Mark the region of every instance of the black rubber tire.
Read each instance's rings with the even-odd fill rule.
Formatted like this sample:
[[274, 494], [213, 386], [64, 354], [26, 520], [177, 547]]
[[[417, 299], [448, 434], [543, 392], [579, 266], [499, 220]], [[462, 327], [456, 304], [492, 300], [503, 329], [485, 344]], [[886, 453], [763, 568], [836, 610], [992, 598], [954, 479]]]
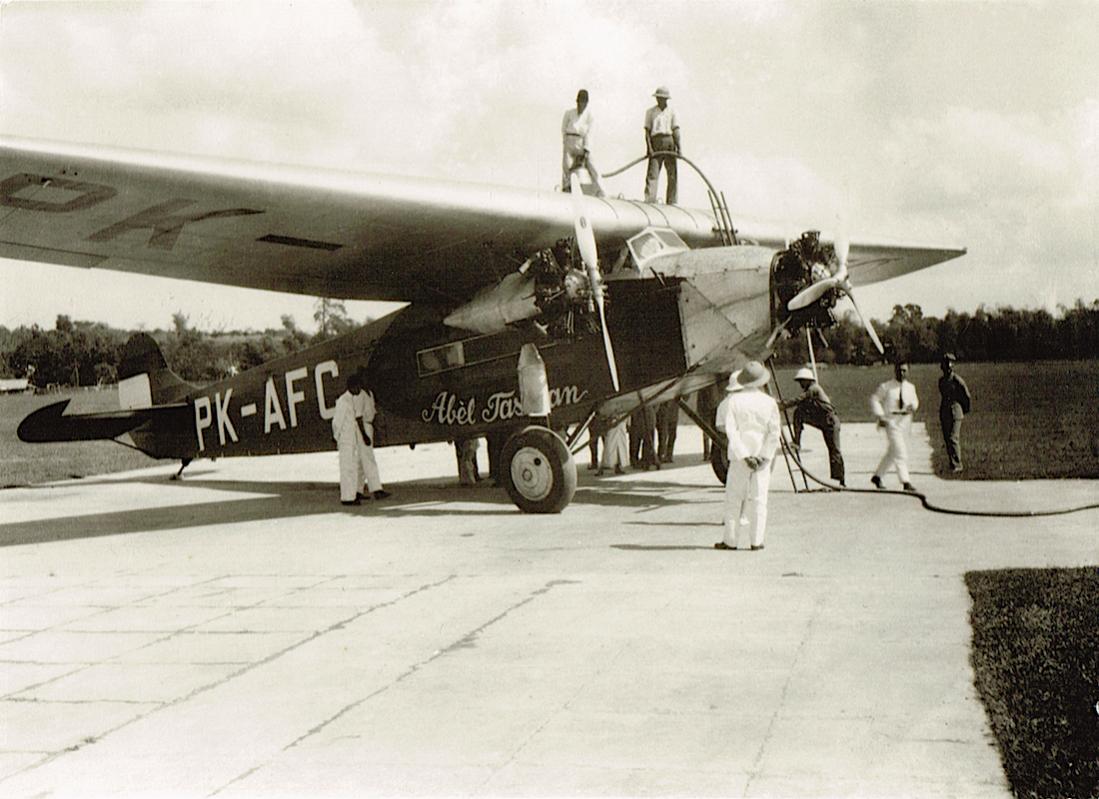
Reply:
[[549, 428], [529, 426], [512, 435], [504, 445], [501, 458], [501, 477], [508, 495], [520, 510], [526, 513], [560, 513], [571, 501], [577, 488], [577, 474], [575, 462], [565, 442]]
[[728, 471], [728, 457], [725, 448], [714, 442], [711, 446], [711, 454], [710, 461], [714, 473], [721, 485], [725, 485]]

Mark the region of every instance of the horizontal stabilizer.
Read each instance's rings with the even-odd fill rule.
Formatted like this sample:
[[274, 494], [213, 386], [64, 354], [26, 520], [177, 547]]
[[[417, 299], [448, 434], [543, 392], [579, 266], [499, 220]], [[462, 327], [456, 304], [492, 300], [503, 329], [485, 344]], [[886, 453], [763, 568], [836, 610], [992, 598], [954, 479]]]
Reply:
[[31, 443], [101, 440], [110, 440], [136, 429], [155, 419], [184, 414], [184, 420], [189, 412], [187, 404], [157, 406], [150, 408], [75, 415], [63, 414], [71, 400], [64, 400], [44, 407], [30, 414], [22, 420], [17, 430], [20, 441]]

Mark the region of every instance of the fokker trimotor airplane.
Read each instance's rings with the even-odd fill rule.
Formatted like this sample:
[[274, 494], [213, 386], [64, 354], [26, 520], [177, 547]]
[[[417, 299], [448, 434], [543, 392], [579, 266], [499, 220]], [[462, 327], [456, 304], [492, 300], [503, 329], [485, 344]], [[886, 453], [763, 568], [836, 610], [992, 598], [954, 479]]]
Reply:
[[0, 257], [115, 270], [340, 299], [407, 301], [406, 307], [348, 334], [212, 384], [193, 386], [172, 375], [153, 339], [139, 333], [123, 348], [117, 412], [67, 416], [65, 401], [44, 408], [25, 418], [18, 431], [25, 442], [123, 438], [152, 457], [182, 459], [315, 451], [334, 448], [329, 419], [347, 376], [360, 371], [376, 398], [375, 446], [403, 445], [488, 435], [502, 442], [499, 476], [515, 505], [527, 512], [560, 512], [577, 488], [571, 448], [596, 414], [619, 420], [641, 405], [689, 395], [751, 358], [767, 359], [778, 335], [831, 322], [830, 307], [854, 286], [884, 280], [959, 256], [963, 249], [878, 243], [820, 242], [810, 233], [790, 244], [780, 231], [733, 229], [723, 196], [712, 192], [709, 211], [585, 195], [574, 176], [570, 192], [531, 191], [77, 147], [0, 139]]

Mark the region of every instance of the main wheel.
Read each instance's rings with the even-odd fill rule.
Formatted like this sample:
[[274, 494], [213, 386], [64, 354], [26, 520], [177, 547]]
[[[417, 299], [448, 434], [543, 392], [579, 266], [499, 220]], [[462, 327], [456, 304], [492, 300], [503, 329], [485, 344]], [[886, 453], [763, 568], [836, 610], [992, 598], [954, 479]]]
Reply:
[[729, 465], [727, 452], [724, 446], [719, 445], [717, 441], [711, 444], [711, 455], [710, 460], [713, 471], [715, 475], [721, 484], [725, 486]]
[[562, 439], [546, 427], [529, 426], [512, 435], [503, 448], [501, 469], [504, 485], [511, 499], [525, 513], [560, 513], [573, 498], [577, 485], [577, 475], [575, 463], [569, 450]]

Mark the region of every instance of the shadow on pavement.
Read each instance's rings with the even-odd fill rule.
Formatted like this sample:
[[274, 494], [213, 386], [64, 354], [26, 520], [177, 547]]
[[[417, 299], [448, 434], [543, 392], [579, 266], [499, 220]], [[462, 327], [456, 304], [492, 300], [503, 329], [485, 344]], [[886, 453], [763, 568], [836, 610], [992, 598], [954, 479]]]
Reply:
[[[387, 485], [394, 495], [383, 501], [366, 500], [359, 506], [345, 507], [338, 503], [338, 490], [335, 481], [282, 482], [209, 478], [217, 469], [195, 469], [176, 482], [164, 474], [124, 479], [99, 477], [68, 484], [26, 487], [24, 491], [49, 491], [65, 488], [124, 487], [128, 485], [154, 486], [164, 492], [153, 500], [162, 504], [106, 512], [71, 515], [0, 524], [0, 547], [172, 530], [337, 513], [365, 516], [417, 517], [490, 516], [520, 514], [503, 489], [492, 487], [486, 482], [474, 487], [460, 487], [454, 479], [425, 479]], [[583, 472], [572, 505], [611, 506], [639, 512], [699, 502], [680, 497], [687, 492], [706, 486], [652, 480], [659, 472], [652, 471], [639, 481], [628, 478], [642, 476], [642, 472], [628, 472], [626, 476], [599, 478]], [[190, 489], [198, 489], [263, 495], [198, 502], [187, 501]], [[663, 466], [667, 469], [686, 468], [700, 464], [685, 462]]]

